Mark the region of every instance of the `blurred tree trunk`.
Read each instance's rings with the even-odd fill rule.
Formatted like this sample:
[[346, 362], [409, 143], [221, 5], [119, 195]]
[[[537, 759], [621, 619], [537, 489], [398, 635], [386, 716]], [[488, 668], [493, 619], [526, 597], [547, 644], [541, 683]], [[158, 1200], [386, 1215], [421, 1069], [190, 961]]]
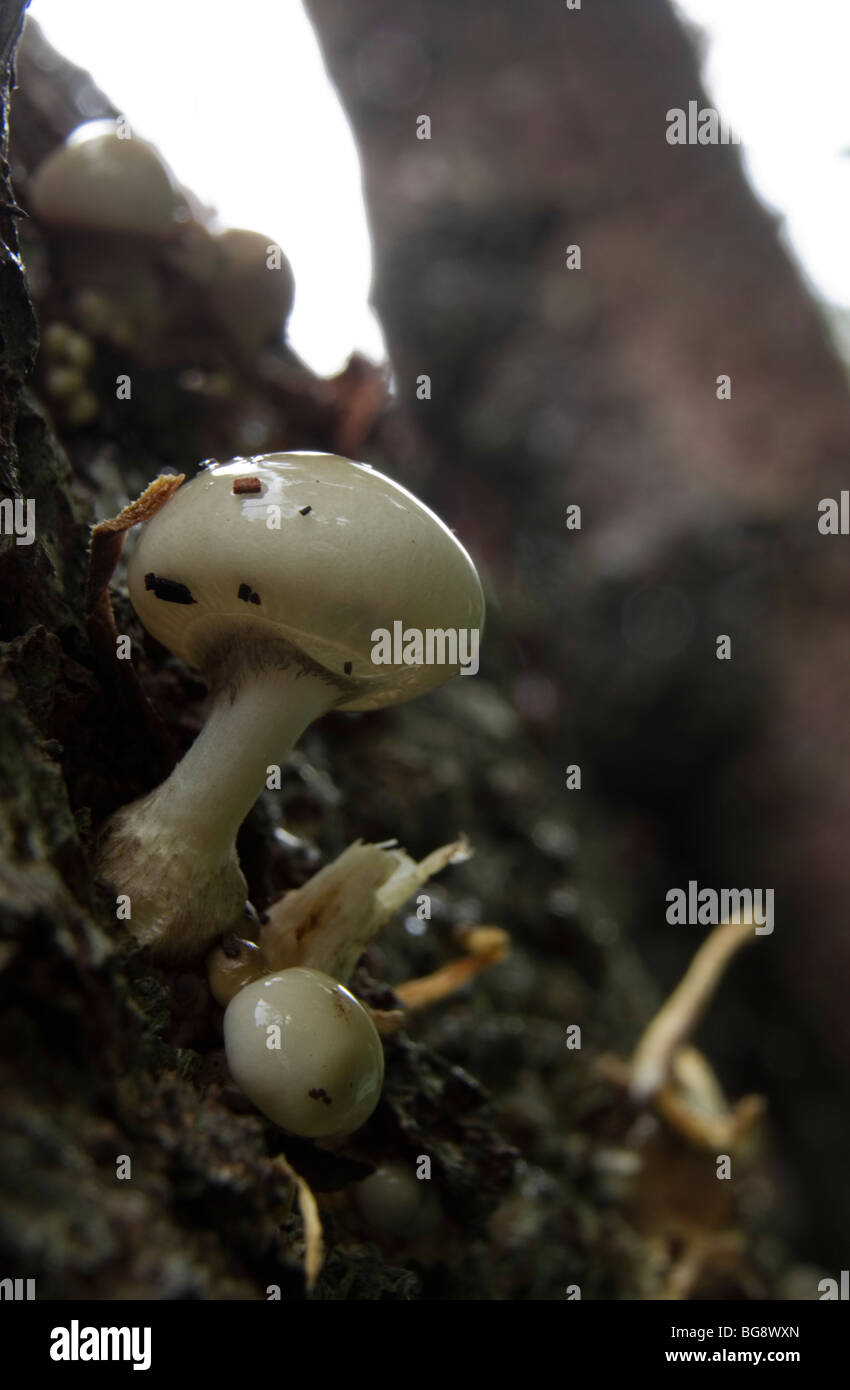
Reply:
[[[751, 1072], [757, 1057], [777, 1109], [804, 1106], [796, 1137], [823, 1228], [850, 1234], [850, 1212], [840, 1173], [850, 1157], [847, 1121], [850, 856], [850, 667], [847, 632], [850, 540], [818, 535], [818, 502], [846, 485], [850, 439], [850, 397], [819, 315], [781, 244], [781, 228], [748, 189], [735, 146], [669, 146], [667, 109], [706, 104], [694, 46], [665, 0], [596, 0], [583, 6], [411, 0], [305, 0], [361, 150], [375, 257], [374, 301], [385, 328], [408, 431], [411, 476], [432, 475], [431, 487], [473, 546], [486, 541], [505, 634], [520, 633], [519, 649], [499, 655], [491, 628], [488, 659], [555, 679], [558, 713], [538, 727], [560, 781], [565, 762], [582, 763], [585, 787], [608, 814], [621, 874], [613, 899], [669, 979], [696, 944], [693, 930], [664, 925], [665, 891], [694, 877], [703, 886], [774, 887], [777, 929], [741, 968], [747, 991], [725, 1049]], [[565, 531], [565, 506], [582, 506], [582, 532]], [[715, 659], [719, 634], [732, 637], [732, 661]], [[717, 399], [716, 378], [731, 376], [732, 400]], [[416, 400], [416, 379], [431, 376], [431, 400]], [[569, 246], [580, 246], [581, 269], [567, 269]]]

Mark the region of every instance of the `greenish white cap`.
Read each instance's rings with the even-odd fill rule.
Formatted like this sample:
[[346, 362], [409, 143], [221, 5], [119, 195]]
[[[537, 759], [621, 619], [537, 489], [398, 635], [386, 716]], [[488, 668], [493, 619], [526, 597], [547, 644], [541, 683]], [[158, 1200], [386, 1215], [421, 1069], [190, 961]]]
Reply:
[[128, 568], [129, 591], [135, 609], [150, 633], [189, 664], [203, 668], [221, 641], [251, 637], [284, 640], [308, 671], [339, 687], [338, 707], [365, 710], [412, 698], [443, 683], [459, 671], [458, 664], [373, 664], [374, 631], [401, 621], [405, 629], [479, 629], [484, 623], [484, 598], [476, 570], [467, 552], [439, 518], [405, 489], [371, 467], [335, 455], [296, 452], [235, 459], [227, 464], [212, 464], [179, 490], [145, 526]]
[[341, 984], [319, 971], [298, 967], [252, 981], [231, 1000], [224, 1015], [225, 1046], [229, 1069], [238, 1086], [269, 1119], [290, 1132], [310, 1139], [348, 1134], [363, 1126], [380, 1098], [384, 1072], [383, 1048], [374, 1024], [361, 1003]]
[[98, 120], [77, 128], [65, 143], [50, 153], [37, 169], [29, 184], [29, 204], [37, 219], [48, 225], [148, 234], [164, 233], [172, 224], [177, 192], [169, 170], [154, 146], [134, 135], [120, 137], [113, 122]]

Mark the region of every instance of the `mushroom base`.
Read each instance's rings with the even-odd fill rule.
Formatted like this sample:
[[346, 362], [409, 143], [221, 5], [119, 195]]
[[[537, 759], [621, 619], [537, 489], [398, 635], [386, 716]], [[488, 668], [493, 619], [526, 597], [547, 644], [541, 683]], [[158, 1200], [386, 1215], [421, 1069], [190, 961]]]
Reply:
[[156, 791], [119, 810], [106, 825], [97, 860], [97, 877], [114, 886], [119, 896], [116, 913], [140, 944], [148, 946], [162, 960], [192, 959], [204, 953], [220, 935], [243, 930], [248, 889], [233, 846], [225, 861], [211, 865], [194, 844], [166, 836], [151, 814], [152, 804], [157, 795]]

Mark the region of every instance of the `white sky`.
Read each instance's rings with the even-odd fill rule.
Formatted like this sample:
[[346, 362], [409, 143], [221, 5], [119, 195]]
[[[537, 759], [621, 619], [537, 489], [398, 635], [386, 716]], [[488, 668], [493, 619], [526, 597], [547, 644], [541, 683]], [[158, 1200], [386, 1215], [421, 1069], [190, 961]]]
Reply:
[[[134, 130], [158, 145], [179, 178], [230, 225], [254, 227], [282, 245], [296, 272], [296, 302], [289, 333], [294, 349], [316, 370], [326, 375], [338, 369], [354, 347], [377, 359], [383, 355], [381, 333], [368, 304], [371, 264], [357, 156], [349, 127], [324, 71], [316, 42], [299, 0], [240, 0], [238, 23], [226, 22], [215, 0], [32, 0], [31, 11], [57, 49], [88, 70], [111, 99], [121, 105]], [[680, 9], [707, 28], [711, 40], [706, 76], [713, 101], [742, 137], [749, 174], [764, 199], [786, 215], [789, 238], [814, 285], [827, 297], [850, 307], [850, 0], [681, 0]]]
[[748, 176], [764, 200], [785, 215], [787, 237], [817, 291], [843, 306], [850, 304], [850, 0], [680, 0], [679, 8], [708, 31], [711, 40], [705, 76], [714, 103], [741, 137]]

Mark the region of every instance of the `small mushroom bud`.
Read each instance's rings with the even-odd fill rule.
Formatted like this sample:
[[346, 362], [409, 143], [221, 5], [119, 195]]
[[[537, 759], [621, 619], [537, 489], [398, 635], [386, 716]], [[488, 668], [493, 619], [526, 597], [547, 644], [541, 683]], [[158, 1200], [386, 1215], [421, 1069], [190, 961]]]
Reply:
[[261, 950], [255, 943], [232, 935], [224, 938], [207, 959], [208, 981], [211, 993], [218, 1004], [224, 1008], [247, 983], [258, 978], [269, 971]]
[[168, 231], [172, 225], [176, 195], [170, 172], [154, 146], [135, 136], [123, 138], [116, 133], [113, 122], [97, 120], [77, 128], [64, 144], [47, 156], [33, 176], [29, 188], [29, 204], [35, 216], [44, 226], [157, 235]]
[[335, 456], [298, 453], [261, 456], [210, 467], [179, 489], [145, 525], [128, 567], [129, 596], [144, 625], [161, 643], [205, 675], [213, 696], [209, 719], [187, 754], [159, 788], [117, 812], [104, 829], [98, 874], [132, 901], [131, 928], [139, 940], [172, 960], [199, 954], [218, 937], [238, 930], [248, 894], [234, 845], [240, 824], [306, 726], [333, 707], [364, 711], [408, 699], [440, 685], [458, 672], [458, 662], [374, 662], [374, 629], [392, 630], [395, 623], [431, 630], [481, 629], [485, 605], [478, 577], [468, 554], [438, 518], [404, 489], [367, 466]]
[[290, 263], [271, 237], [257, 232], [231, 227], [213, 239], [217, 253], [215, 281], [210, 287], [209, 301], [211, 307], [241, 349], [249, 354], [282, 341], [284, 326], [292, 309], [294, 294], [294, 281]]
[[71, 400], [86, 388], [86, 379], [84, 373], [77, 367], [63, 364], [54, 367], [48, 371], [45, 380], [45, 387], [48, 394], [58, 400]]
[[441, 1213], [438, 1200], [434, 1197], [429, 1180], [417, 1178], [409, 1166], [395, 1162], [382, 1164], [368, 1177], [356, 1184], [353, 1195], [355, 1203], [365, 1223], [377, 1232], [399, 1237], [409, 1237], [421, 1234], [438, 1224]]
[[377, 1105], [383, 1083], [384, 1059], [380, 1038], [366, 1010], [343, 985], [319, 971], [297, 967], [248, 983], [230, 1002], [224, 1016], [224, 1036], [228, 1066], [237, 1085], [269, 1119], [291, 1133], [308, 1138], [344, 1136], [361, 1127]]

